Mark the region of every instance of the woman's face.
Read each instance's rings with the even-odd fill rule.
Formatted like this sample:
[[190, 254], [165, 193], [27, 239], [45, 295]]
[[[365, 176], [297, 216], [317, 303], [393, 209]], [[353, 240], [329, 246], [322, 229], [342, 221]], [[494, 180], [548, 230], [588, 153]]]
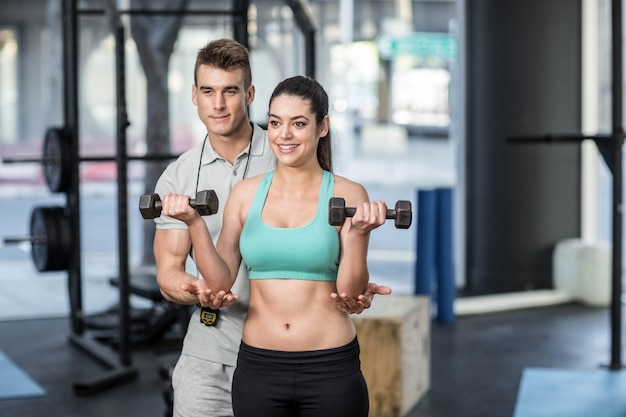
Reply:
[[311, 110], [310, 101], [301, 97], [286, 95], [279, 95], [273, 99], [270, 105], [267, 131], [269, 143], [279, 162], [291, 166], [305, 165], [311, 163], [320, 164], [317, 160], [317, 147], [319, 139], [327, 135], [329, 126], [328, 116], [324, 117], [321, 125], [316, 124], [316, 116]]

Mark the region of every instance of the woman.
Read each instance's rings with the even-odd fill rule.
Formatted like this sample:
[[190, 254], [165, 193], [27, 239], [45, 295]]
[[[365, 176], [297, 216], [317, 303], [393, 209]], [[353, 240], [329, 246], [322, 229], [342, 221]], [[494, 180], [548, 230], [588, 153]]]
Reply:
[[[369, 403], [366, 383], [360, 370], [359, 347], [353, 322], [347, 314], [338, 310], [329, 294], [337, 292], [357, 297], [365, 290], [369, 277], [366, 260], [370, 231], [385, 222], [386, 204], [380, 200], [370, 203], [364, 186], [332, 174], [328, 96], [319, 83], [309, 77], [297, 76], [285, 80], [276, 87], [270, 99], [268, 126], [268, 142], [277, 158], [277, 168], [267, 174], [243, 180], [234, 187], [224, 209], [223, 228], [215, 248], [205, 224], [195, 210], [189, 209], [188, 196], [165, 195], [162, 204], [163, 214], [178, 218], [188, 224], [195, 250], [197, 267], [211, 289], [228, 291], [232, 285], [242, 258], [248, 270], [250, 282], [250, 303], [233, 382], [233, 407], [235, 416], [325, 416], [367, 416]], [[356, 207], [356, 213], [337, 228], [328, 224], [328, 201], [333, 196], [344, 197], [347, 206]]]

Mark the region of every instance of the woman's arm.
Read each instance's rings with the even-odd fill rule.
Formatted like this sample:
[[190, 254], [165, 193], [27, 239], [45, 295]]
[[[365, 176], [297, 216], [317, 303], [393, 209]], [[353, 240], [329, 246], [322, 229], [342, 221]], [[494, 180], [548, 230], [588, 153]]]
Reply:
[[214, 291], [207, 286], [205, 282], [186, 272], [186, 262], [191, 246], [191, 239], [187, 229], [157, 229], [154, 242], [154, 249], [157, 271], [157, 280], [161, 293], [166, 300], [181, 304], [198, 304], [215, 309], [227, 306], [238, 299], [238, 295], [223, 291]]
[[370, 202], [366, 191], [363, 186], [336, 176], [335, 189], [336, 196], [345, 198], [346, 206], [357, 208], [353, 217], [347, 217], [340, 230], [341, 251], [337, 282], [337, 292], [352, 297], [357, 297], [365, 292], [369, 279], [369, 272], [367, 266], [367, 256], [370, 231], [384, 223], [386, 214], [386, 204], [381, 201]]
[[235, 187], [225, 205], [222, 228], [219, 239], [222, 243], [216, 245], [222, 248], [219, 254], [213, 242], [205, 222], [195, 209], [191, 208], [189, 204], [189, 196], [169, 194], [163, 195], [162, 208], [163, 214], [180, 220], [187, 224], [190, 238], [194, 251], [194, 260], [199, 271], [207, 285], [215, 293], [222, 291], [229, 292], [236, 278], [241, 258], [238, 243], [241, 228], [243, 223], [238, 215], [240, 202], [236, 195]]

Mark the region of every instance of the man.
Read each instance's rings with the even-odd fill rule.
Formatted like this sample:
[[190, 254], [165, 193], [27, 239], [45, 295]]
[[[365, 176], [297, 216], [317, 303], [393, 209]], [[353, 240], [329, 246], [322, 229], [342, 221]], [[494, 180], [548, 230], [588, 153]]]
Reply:
[[[234, 184], [242, 179], [261, 174], [275, 168], [275, 158], [267, 144], [266, 131], [248, 121], [247, 109], [255, 95], [247, 49], [233, 40], [222, 39], [211, 42], [198, 52], [195, 66], [192, 99], [207, 130], [207, 135], [200, 145], [184, 153], [164, 171], [156, 186], [156, 192], [160, 195], [170, 192], [194, 197], [200, 190], [214, 190], [220, 203], [218, 213], [203, 217], [214, 239], [218, 238], [222, 223], [223, 207]], [[162, 215], [155, 220], [157, 229], [154, 244], [158, 283], [163, 295], [167, 300], [181, 304], [197, 304], [203, 308], [196, 308], [191, 318], [183, 344], [182, 352], [172, 375], [174, 394], [173, 412], [175, 417], [232, 416], [231, 395], [231, 383], [249, 298], [249, 284], [245, 267], [240, 265], [239, 273], [231, 293], [213, 293], [201, 280], [185, 271], [187, 257], [194, 254], [186, 224]], [[389, 294], [392, 290], [370, 283], [367, 292], [356, 299], [332, 293], [338, 308], [350, 313], [359, 313], [369, 306], [374, 294]]]

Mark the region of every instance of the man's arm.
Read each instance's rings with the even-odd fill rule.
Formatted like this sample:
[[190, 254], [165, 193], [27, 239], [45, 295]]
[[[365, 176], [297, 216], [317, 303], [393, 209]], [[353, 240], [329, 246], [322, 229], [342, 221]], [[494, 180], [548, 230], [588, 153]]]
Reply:
[[331, 293], [331, 296], [335, 301], [337, 308], [342, 311], [349, 314], [360, 314], [366, 309], [370, 307], [374, 297], [376, 294], [383, 295], [391, 294], [392, 290], [390, 287], [383, 286], [379, 286], [375, 283], [369, 282], [363, 294], [359, 295], [357, 298], [351, 297], [344, 293], [340, 294], [335, 293]]
[[186, 272], [185, 266], [191, 246], [189, 232], [185, 229], [157, 229], [155, 234], [154, 249], [157, 271], [157, 280], [161, 293], [166, 300], [180, 304], [198, 304], [212, 308], [220, 308], [228, 305], [238, 298], [231, 293], [218, 292], [214, 294], [211, 289], [207, 287], [205, 282]]

